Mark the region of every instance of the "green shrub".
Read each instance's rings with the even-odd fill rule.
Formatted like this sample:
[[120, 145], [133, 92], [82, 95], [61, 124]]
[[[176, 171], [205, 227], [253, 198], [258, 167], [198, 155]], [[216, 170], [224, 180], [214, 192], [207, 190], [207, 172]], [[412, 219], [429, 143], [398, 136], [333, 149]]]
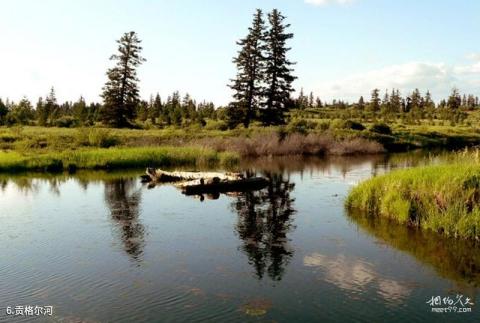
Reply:
[[5, 134], [5, 133], [0, 135], [0, 142], [7, 143], [12, 143], [18, 140], [19, 138], [17, 136], [9, 134]]
[[221, 121], [209, 120], [205, 127], [206, 130], [216, 130], [225, 131], [229, 129], [228, 125], [225, 121]]
[[364, 125], [359, 122], [354, 121], [350, 120], [347, 120], [345, 125], [346, 129], [356, 130], [361, 131], [366, 129]]
[[304, 119], [293, 119], [288, 125], [286, 130], [290, 133], [296, 133], [307, 134], [309, 129], [310, 130], [314, 129], [317, 127], [317, 123], [315, 121], [311, 121]]
[[322, 121], [317, 123], [317, 130], [324, 131], [328, 130], [329, 129], [331, 125], [329, 121]]
[[388, 125], [379, 123], [372, 125], [369, 130], [372, 132], [380, 134], [389, 135], [393, 134], [391, 129]]
[[77, 121], [72, 117], [68, 116], [57, 119], [54, 123], [55, 128], [56, 127], [65, 128], [69, 128], [74, 127], [77, 123]]
[[351, 120], [336, 119], [331, 123], [331, 128], [335, 129], [352, 130], [364, 130], [365, 128], [361, 123]]
[[97, 147], [104, 148], [108, 148], [114, 146], [118, 144], [118, 138], [112, 135], [110, 130], [106, 129], [96, 128], [83, 128], [79, 129], [75, 138], [78, 145], [83, 146]]

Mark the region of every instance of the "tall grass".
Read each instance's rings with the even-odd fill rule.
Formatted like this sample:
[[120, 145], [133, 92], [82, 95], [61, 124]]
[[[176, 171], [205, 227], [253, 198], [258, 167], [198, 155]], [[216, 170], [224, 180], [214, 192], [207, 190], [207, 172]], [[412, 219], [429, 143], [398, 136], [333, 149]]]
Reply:
[[114, 169], [144, 167], [150, 166], [154, 167], [183, 166], [189, 165], [193, 166], [212, 165], [218, 165], [229, 166], [239, 161], [237, 155], [230, 153], [219, 153], [209, 149], [185, 147], [144, 147], [140, 148], [121, 148], [99, 149], [86, 149], [64, 152], [57, 152], [41, 154], [23, 154], [16, 152], [0, 152], [0, 171], [3, 172], [37, 170], [40, 171], [55, 171], [81, 169]]
[[445, 164], [419, 167], [406, 170], [397, 171], [365, 181], [351, 191], [346, 201], [346, 207], [354, 209], [360, 209], [371, 215], [385, 217], [407, 225], [437, 232], [449, 236], [480, 240], [480, 165], [479, 150], [471, 152], [466, 151], [456, 154]]
[[274, 156], [301, 155], [325, 155], [329, 154], [334, 155], [371, 154], [381, 153], [385, 151], [381, 144], [361, 138], [341, 139], [337, 139], [333, 136], [329, 134], [311, 134], [305, 135], [297, 133], [283, 135], [278, 133], [268, 133], [252, 137], [220, 138], [211, 138], [208, 140], [201, 140], [196, 143], [220, 151], [234, 151], [245, 157]]

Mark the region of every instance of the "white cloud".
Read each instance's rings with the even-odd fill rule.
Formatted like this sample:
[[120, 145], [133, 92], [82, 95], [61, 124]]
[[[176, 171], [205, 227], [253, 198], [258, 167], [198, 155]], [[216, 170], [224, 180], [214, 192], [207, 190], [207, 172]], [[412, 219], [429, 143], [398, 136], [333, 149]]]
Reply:
[[480, 53], [470, 53], [466, 55], [467, 58], [474, 61], [479, 61], [480, 63]]
[[310, 4], [316, 6], [324, 6], [332, 4], [336, 4], [345, 5], [351, 4], [356, 0], [305, 0], [305, 3]]
[[404, 95], [417, 88], [423, 91], [430, 90], [436, 100], [447, 96], [453, 87], [457, 87], [464, 92], [478, 94], [479, 89], [475, 87], [476, 80], [480, 78], [480, 62], [476, 62], [466, 65], [448, 65], [444, 63], [422, 62], [411, 62], [403, 64], [388, 66], [380, 69], [368, 71], [364, 73], [351, 75], [340, 79], [321, 83], [314, 86], [314, 91], [321, 97], [327, 100], [338, 99], [342, 99], [350, 101], [356, 101], [362, 95], [368, 98], [372, 89], [377, 88], [383, 90], [387, 89], [398, 88]]

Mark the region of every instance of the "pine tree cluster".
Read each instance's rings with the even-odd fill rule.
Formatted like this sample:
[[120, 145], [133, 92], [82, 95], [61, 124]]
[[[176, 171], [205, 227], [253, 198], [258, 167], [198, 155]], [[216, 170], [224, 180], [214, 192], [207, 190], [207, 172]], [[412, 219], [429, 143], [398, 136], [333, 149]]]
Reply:
[[286, 31], [291, 26], [285, 23], [285, 17], [275, 8], [268, 16], [269, 25], [267, 29], [262, 10], [258, 9], [254, 15], [252, 25], [249, 29], [248, 35], [236, 43], [241, 47], [237, 57], [233, 61], [237, 69], [237, 74], [230, 87], [234, 92], [233, 96], [234, 100], [227, 109], [227, 118], [229, 126], [233, 128], [239, 124], [248, 127], [253, 120], [258, 119], [265, 125], [283, 124], [285, 120], [284, 112], [289, 109], [291, 104], [290, 95], [293, 91], [292, 84], [296, 78], [292, 74], [293, 70], [291, 66], [295, 64], [288, 60], [287, 55], [289, 49], [286, 42], [294, 36]]

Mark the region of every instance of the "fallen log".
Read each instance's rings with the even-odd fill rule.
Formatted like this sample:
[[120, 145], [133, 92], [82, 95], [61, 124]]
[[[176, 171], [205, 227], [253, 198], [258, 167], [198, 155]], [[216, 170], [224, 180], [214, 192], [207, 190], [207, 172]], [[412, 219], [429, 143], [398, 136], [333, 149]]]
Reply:
[[266, 187], [269, 183], [268, 179], [261, 177], [257, 177], [253, 178], [250, 178], [234, 180], [229, 180], [206, 182], [192, 181], [194, 182], [186, 182], [179, 185], [178, 186], [182, 191], [185, 195], [191, 195], [210, 194], [217, 193], [240, 192], [256, 190], [260, 190]]
[[176, 185], [184, 194], [189, 195], [215, 194], [222, 193], [240, 192], [263, 189], [269, 184], [269, 179], [262, 177], [248, 178], [244, 178], [243, 174], [239, 173], [199, 172], [167, 172], [159, 169], [147, 168], [146, 175], [142, 176], [142, 180], [146, 182], [151, 182], [151, 184], [160, 183], [177, 183]]

